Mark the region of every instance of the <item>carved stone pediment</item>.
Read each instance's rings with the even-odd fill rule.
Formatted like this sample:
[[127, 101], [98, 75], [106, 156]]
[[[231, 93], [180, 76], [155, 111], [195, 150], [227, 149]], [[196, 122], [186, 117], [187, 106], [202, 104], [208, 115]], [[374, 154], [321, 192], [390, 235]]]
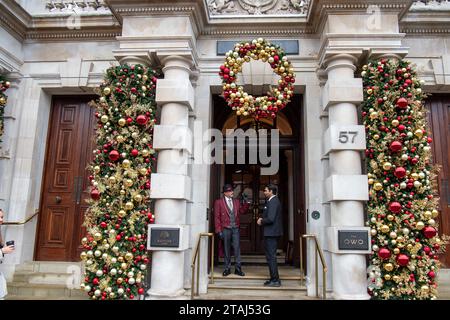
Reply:
[[231, 17], [239, 15], [287, 15], [306, 16], [309, 8], [310, 0], [205, 0], [210, 17], [219, 17], [229, 16]]

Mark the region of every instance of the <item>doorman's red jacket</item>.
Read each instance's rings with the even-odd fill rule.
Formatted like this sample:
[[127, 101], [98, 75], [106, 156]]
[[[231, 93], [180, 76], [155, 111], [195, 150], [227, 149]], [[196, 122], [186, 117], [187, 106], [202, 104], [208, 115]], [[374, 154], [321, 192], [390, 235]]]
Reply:
[[[229, 210], [226, 204], [223, 196], [222, 198], [215, 200], [214, 205], [215, 227], [215, 232], [217, 233], [222, 232], [223, 228], [230, 227], [230, 223]], [[238, 228], [240, 227], [240, 214], [246, 214], [250, 204], [246, 203], [241, 204], [239, 199], [233, 199], [233, 205], [235, 216], [235, 223]]]

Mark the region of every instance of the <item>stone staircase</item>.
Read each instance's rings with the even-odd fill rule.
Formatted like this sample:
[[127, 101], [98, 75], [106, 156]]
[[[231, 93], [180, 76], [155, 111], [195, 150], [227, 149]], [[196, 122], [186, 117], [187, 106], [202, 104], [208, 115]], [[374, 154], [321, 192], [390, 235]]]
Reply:
[[268, 279], [268, 270], [267, 266], [256, 266], [244, 264], [242, 268], [246, 275], [242, 277], [232, 274], [226, 277], [222, 275], [223, 268], [220, 266], [215, 268], [214, 275], [214, 283], [208, 285], [208, 292], [195, 297], [196, 300], [264, 300], [270, 299], [273, 300], [315, 300], [315, 297], [308, 297], [306, 294], [306, 288], [301, 280], [299, 269], [289, 266], [279, 266], [280, 279], [282, 283], [282, 287], [267, 287], [263, 286], [264, 281]]
[[71, 262], [44, 262], [35, 261], [28, 262], [17, 267], [12, 282], [8, 283], [8, 293], [7, 300], [87, 300], [87, 294], [80, 290], [80, 283], [83, 275], [81, 263]]

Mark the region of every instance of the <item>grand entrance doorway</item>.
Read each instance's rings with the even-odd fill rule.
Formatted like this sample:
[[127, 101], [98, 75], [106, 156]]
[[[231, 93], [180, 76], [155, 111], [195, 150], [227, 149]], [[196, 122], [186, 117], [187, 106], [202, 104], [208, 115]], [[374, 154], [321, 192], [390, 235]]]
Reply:
[[[247, 157], [243, 163], [237, 163], [213, 164], [211, 168], [211, 191], [210, 208], [213, 208], [214, 200], [223, 196], [221, 191], [224, 183], [233, 183], [235, 197], [239, 197], [242, 193], [246, 194], [251, 205], [247, 213], [241, 216], [241, 255], [264, 255], [264, 249], [262, 229], [256, 223], [257, 219], [261, 216], [265, 202], [263, 191], [265, 186], [270, 183], [277, 185], [282, 206], [284, 235], [279, 242], [279, 251], [290, 264], [299, 265], [299, 236], [304, 233], [305, 227], [304, 183], [303, 147], [299, 141], [303, 141], [301, 121], [301, 95], [295, 96], [287, 107], [281, 111], [276, 120], [268, 119], [256, 123], [251, 119], [239, 119], [225, 103], [222, 97], [215, 95], [213, 99], [214, 128], [221, 129], [225, 136], [226, 129], [241, 129], [246, 130], [250, 128], [256, 129], [278, 129], [280, 136], [277, 150], [279, 168], [274, 174], [264, 175], [260, 172], [264, 166], [260, 163], [251, 163]], [[210, 231], [214, 233], [214, 213], [211, 209], [210, 220]], [[224, 139], [224, 153], [226, 154], [226, 139]], [[216, 260], [220, 261], [216, 250]]]
[[84, 215], [88, 207], [85, 200], [89, 198], [88, 188], [89, 184], [89, 174], [87, 170], [88, 165], [91, 160], [94, 147], [93, 140], [95, 124], [94, 110], [87, 104], [95, 97], [54, 97], [53, 102], [47, 144], [46, 156], [41, 198], [38, 232], [35, 251], [35, 260], [42, 261], [80, 261], [79, 257], [82, 250], [81, 239], [85, 234], [85, 230], [82, 226]]

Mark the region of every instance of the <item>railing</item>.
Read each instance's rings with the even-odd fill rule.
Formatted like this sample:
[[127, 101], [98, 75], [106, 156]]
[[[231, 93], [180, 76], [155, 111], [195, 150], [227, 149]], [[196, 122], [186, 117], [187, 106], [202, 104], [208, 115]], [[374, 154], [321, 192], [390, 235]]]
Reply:
[[25, 220], [20, 222], [3, 222], [3, 225], [23, 225], [30, 221], [33, 218], [37, 215], [39, 214], [39, 210], [36, 210], [35, 213], [30, 216]]
[[322, 299], [326, 299], [326, 277], [327, 267], [322, 250], [317, 239], [316, 235], [310, 234], [307, 234], [300, 236], [300, 244], [299, 242], [300, 250], [300, 262], [301, 282], [304, 278], [303, 260], [302, 251], [303, 251], [302, 246], [302, 238], [308, 239], [309, 238], [313, 238], [315, 242], [315, 281], [316, 297], [319, 297], [319, 293], [318, 272], [318, 259], [320, 255], [321, 262], [322, 266], [323, 286], [323, 290]]
[[[214, 282], [214, 233], [200, 233], [198, 239], [194, 253], [192, 259], [191, 269], [192, 273], [191, 290], [191, 299], [199, 295], [199, 288], [200, 266], [200, 245], [202, 237], [206, 237], [211, 238], [211, 258], [210, 283], [213, 284]], [[195, 282], [194, 272], [196, 261], [197, 265], [196, 279], [197, 281]], [[193, 290], [196, 286], [196, 292]]]

